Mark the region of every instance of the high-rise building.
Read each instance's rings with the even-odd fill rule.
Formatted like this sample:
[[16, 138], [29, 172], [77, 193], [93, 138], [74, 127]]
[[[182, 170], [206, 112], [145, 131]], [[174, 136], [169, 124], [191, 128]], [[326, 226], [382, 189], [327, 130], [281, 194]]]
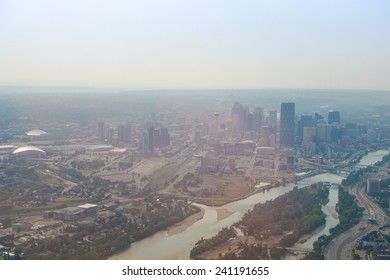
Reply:
[[346, 134], [345, 132], [346, 136], [347, 136], [354, 139], [355, 138], [358, 136], [358, 131], [357, 124], [355, 123], [346, 123], [345, 127], [346, 129]]
[[333, 126], [331, 138], [333, 142], [337, 143], [341, 143], [340, 142], [342, 138], [346, 133], [346, 129], [343, 127], [335, 126], [334, 128]]
[[108, 140], [108, 143], [112, 144], [113, 142], [115, 131], [115, 129], [111, 127], [112, 128], [108, 128], [108, 138], [107, 136]]
[[153, 144], [154, 148], [155, 148], [159, 146], [160, 146], [161, 142], [161, 140], [160, 129], [156, 128], [155, 128], [153, 132], [153, 138], [154, 144], [153, 142], [154, 146]]
[[132, 126], [131, 128], [131, 123], [129, 122], [127, 122], [124, 130], [124, 143], [129, 144], [131, 144], [131, 136], [132, 138], [131, 130]]
[[332, 140], [332, 132], [334, 127], [330, 125], [324, 124], [320, 124], [316, 126], [316, 140], [319, 142], [331, 142]]
[[273, 110], [269, 112], [269, 116], [268, 123], [270, 130], [270, 134], [276, 134], [277, 122], [277, 111], [275, 110]]
[[98, 127], [98, 133], [99, 141], [100, 143], [104, 143], [106, 139], [106, 130], [104, 122], [99, 122]]
[[281, 103], [281, 107], [280, 128], [280, 145], [281, 147], [288, 146], [294, 146], [295, 128], [295, 103]]
[[245, 122], [246, 116], [244, 118], [245, 113], [245, 109], [244, 108], [240, 103], [236, 102], [235, 102], [232, 109], [231, 113], [232, 123], [232, 127], [233, 131], [244, 131]]
[[[245, 131], [250, 130], [248, 127], [248, 117], [250, 113], [249, 107], [245, 106], [243, 109], [242, 115], [243, 121], [243, 129], [241, 130]], [[252, 123], [251, 124], [253, 128], [253, 116], [252, 114], [251, 119]]]
[[143, 135], [141, 149], [142, 154], [144, 155], [148, 155], [152, 152], [150, 150], [149, 139], [149, 133], [147, 132], [146, 131]]
[[314, 119], [312, 115], [301, 115], [301, 117], [299, 121], [298, 122], [298, 134], [299, 140], [301, 143], [303, 139], [304, 129], [306, 127], [314, 127]]
[[152, 126], [148, 128], [147, 132], [148, 136], [148, 140], [149, 152], [152, 153], [154, 152], [155, 145], [153, 144], [155, 143], [154, 136], [154, 127]]
[[124, 143], [125, 135], [125, 126], [123, 124], [119, 124], [117, 128], [118, 139], [119, 143]]
[[335, 123], [340, 124], [340, 112], [336, 111], [329, 111], [328, 114], [328, 124], [332, 124]]
[[161, 128], [160, 131], [160, 144], [164, 146], [166, 146], [170, 145], [170, 136], [168, 130], [168, 128]]
[[259, 107], [257, 107], [254, 109], [253, 118], [253, 130], [257, 132], [257, 133], [261, 133], [261, 129], [263, 125], [263, 108]]
[[302, 143], [305, 144], [310, 143], [315, 141], [316, 135], [316, 127], [304, 127], [303, 130], [303, 134]]
[[250, 131], [254, 130], [254, 114], [250, 113], [248, 115], [247, 113], [246, 124], [246, 128], [249, 132]]

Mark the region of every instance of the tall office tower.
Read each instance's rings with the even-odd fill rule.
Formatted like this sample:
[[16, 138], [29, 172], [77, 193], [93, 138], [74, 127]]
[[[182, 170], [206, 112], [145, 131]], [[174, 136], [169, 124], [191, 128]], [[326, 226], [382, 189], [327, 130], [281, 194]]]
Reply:
[[131, 123], [129, 122], [127, 122], [124, 130], [124, 143], [129, 144], [131, 144]]
[[216, 139], [218, 139], [219, 135], [220, 127], [219, 119], [220, 113], [218, 112], [214, 112], [214, 120], [213, 127], [212, 132], [213, 130], [213, 134], [212, 136]]
[[299, 140], [301, 143], [303, 139], [304, 129], [306, 127], [314, 127], [314, 119], [312, 115], [301, 115], [301, 117], [299, 121], [298, 122], [298, 134]]
[[280, 145], [281, 147], [290, 146], [290, 147], [294, 146], [295, 124], [295, 103], [281, 103], [281, 107], [280, 128]]
[[253, 130], [257, 132], [257, 133], [261, 133], [261, 129], [263, 125], [263, 108], [257, 107], [254, 109], [253, 118]]
[[153, 144], [154, 148], [155, 148], [159, 146], [160, 146], [161, 142], [161, 140], [160, 129], [156, 128], [155, 128], [153, 132], [153, 139], [154, 143]]
[[356, 123], [346, 123], [345, 128], [346, 129], [345, 132], [346, 136], [353, 138], [356, 138], [358, 135], [358, 131]]
[[143, 155], [147, 155], [151, 153], [150, 151], [149, 138], [149, 133], [147, 132], [146, 131], [143, 135], [142, 142], [141, 151]]
[[316, 135], [316, 127], [304, 127], [303, 130], [303, 136], [302, 143], [305, 144], [310, 143], [315, 141]]
[[154, 142], [155, 144], [154, 137], [154, 127], [152, 126], [147, 129], [148, 139], [149, 152], [152, 153], [154, 152], [154, 147], [155, 149]]
[[106, 139], [106, 133], [105, 133], [106, 131], [104, 122], [99, 122], [98, 127], [98, 133], [99, 141], [100, 143], [104, 143]]
[[346, 128], [341, 127], [337, 126], [335, 128], [334, 126], [332, 130], [331, 137], [332, 141], [336, 143], [340, 143], [340, 142], [342, 138], [346, 133]]
[[232, 123], [232, 130], [235, 131], [243, 131], [244, 129], [244, 120], [245, 110], [241, 104], [237, 102], [235, 102], [232, 109], [231, 113]]
[[117, 132], [118, 138], [119, 143], [124, 144], [130, 144], [131, 142], [131, 125], [128, 121], [126, 124], [127, 125], [121, 124], [119, 124], [117, 128]]
[[275, 110], [273, 110], [269, 112], [269, 117], [268, 124], [270, 128], [270, 134], [276, 134], [277, 122], [277, 111]]
[[123, 124], [119, 124], [117, 128], [118, 141], [121, 143], [124, 143], [125, 133], [125, 126]]
[[320, 124], [316, 126], [316, 140], [319, 142], [331, 142], [332, 140], [332, 131], [334, 127], [330, 125], [324, 124]]
[[250, 113], [248, 115], [247, 113], [246, 122], [246, 130], [250, 131], [254, 130], [254, 114]]
[[329, 111], [328, 114], [328, 124], [332, 124], [335, 123], [340, 124], [340, 112], [336, 111]]
[[[249, 107], [245, 106], [247, 107], [244, 107], [242, 114], [243, 112], [242, 119], [243, 117], [242, 123], [243, 121], [242, 126], [243, 127], [242, 130], [244, 131], [249, 130], [248, 125], [248, 116], [250, 113]], [[253, 116], [252, 118], [252, 127], [253, 125]]]
[[114, 135], [115, 133], [115, 129], [113, 128], [108, 128], [108, 138], [107, 136], [108, 140], [108, 143], [112, 144], [113, 142]]
[[168, 128], [161, 128], [160, 131], [160, 144], [166, 146], [170, 145], [170, 136], [168, 130]]

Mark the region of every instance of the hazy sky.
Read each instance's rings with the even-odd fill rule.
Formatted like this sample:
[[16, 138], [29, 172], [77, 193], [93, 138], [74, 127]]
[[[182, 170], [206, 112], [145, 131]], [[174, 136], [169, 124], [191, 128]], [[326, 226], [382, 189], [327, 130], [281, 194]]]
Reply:
[[100, 86], [107, 87], [154, 88], [309, 88], [390, 89], [390, 1], [328, 0], [284, 0], [255, 1], [247, 0], [80, 0], [0, 0], [0, 85]]

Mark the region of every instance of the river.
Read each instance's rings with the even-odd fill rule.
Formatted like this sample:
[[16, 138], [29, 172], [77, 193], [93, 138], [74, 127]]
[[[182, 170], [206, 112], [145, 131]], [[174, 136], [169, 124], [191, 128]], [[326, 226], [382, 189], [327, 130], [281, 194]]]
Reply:
[[[291, 183], [263, 192], [255, 194], [247, 198], [224, 205], [220, 207], [210, 207], [202, 205], [197, 205], [205, 210], [203, 218], [193, 224], [184, 231], [173, 235], [169, 235], [167, 230], [160, 231], [147, 238], [138, 241], [131, 244], [130, 248], [121, 253], [113, 255], [110, 259], [136, 259], [140, 260], [147, 259], [189, 259], [190, 251], [199, 239], [212, 237], [223, 227], [227, 227], [240, 220], [247, 211], [253, 208], [256, 203], [264, 203], [265, 201], [273, 199], [283, 194], [292, 190], [296, 185], [300, 188], [308, 186], [314, 183], [322, 181], [334, 184], [339, 184], [343, 178], [342, 176], [328, 173], [318, 175], [306, 178], [296, 183]], [[310, 237], [302, 246], [312, 246], [315, 237], [323, 234], [339, 222], [332, 214], [337, 201], [337, 191], [331, 187], [329, 203], [323, 209], [327, 215], [327, 222], [325, 227]], [[360, 164], [365, 165], [369, 165], [381, 160], [383, 156], [389, 153], [389, 151], [382, 150], [370, 153], [361, 159]], [[218, 220], [217, 214], [218, 209], [225, 209], [233, 214], [223, 219]]]

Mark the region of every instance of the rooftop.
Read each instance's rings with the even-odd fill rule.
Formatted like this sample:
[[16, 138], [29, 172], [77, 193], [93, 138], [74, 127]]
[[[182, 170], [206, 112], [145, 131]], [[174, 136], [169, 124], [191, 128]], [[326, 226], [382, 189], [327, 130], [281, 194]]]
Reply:
[[11, 153], [13, 154], [17, 154], [25, 152], [30, 152], [32, 151], [41, 153], [45, 153], [46, 152], [41, 149], [33, 146], [23, 146], [25, 147], [20, 147], [16, 149]]
[[42, 130], [31, 130], [25, 133], [27, 134], [25, 135], [30, 136], [39, 136], [48, 134], [48, 133]]

